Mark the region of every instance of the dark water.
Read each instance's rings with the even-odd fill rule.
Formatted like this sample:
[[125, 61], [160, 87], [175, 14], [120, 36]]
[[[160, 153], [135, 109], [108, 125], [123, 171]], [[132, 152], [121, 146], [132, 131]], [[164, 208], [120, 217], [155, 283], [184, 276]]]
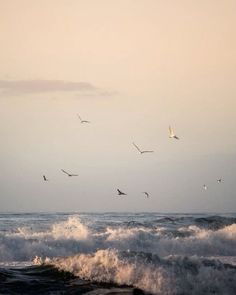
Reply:
[[142, 290], [126, 286], [120, 286], [110, 283], [99, 283], [82, 280], [79, 278], [68, 272], [60, 271], [54, 267], [45, 265], [40, 266], [33, 266], [21, 268], [0, 269], [0, 286], [1, 294], [65, 294], [125, 294], [129, 295], [133, 294], [140, 295], [145, 294]]
[[164, 294], [236, 294], [236, 214], [221, 215], [191, 214], [125, 213], [107, 213], [101, 214], [89, 213], [67, 213], [43, 214], [30, 213], [26, 214], [0, 214], [0, 294]]

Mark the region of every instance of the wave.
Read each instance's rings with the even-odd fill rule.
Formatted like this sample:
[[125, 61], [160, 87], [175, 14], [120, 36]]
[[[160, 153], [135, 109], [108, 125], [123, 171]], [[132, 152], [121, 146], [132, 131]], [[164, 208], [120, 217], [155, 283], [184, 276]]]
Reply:
[[195, 218], [194, 220], [197, 225], [201, 226], [214, 230], [216, 230], [233, 224], [236, 223], [236, 218], [232, 217], [214, 216], [210, 216], [208, 217], [203, 217]]
[[26, 227], [18, 228], [16, 232], [4, 234], [0, 234], [0, 262], [7, 261], [25, 261], [30, 260], [37, 255], [42, 256], [47, 256], [51, 257], [56, 256], [65, 256], [80, 252], [85, 252], [93, 250], [92, 245], [90, 248], [90, 242], [89, 231], [86, 225], [82, 224], [78, 216], [69, 217], [66, 221], [53, 224], [49, 230], [43, 231], [35, 231], [30, 227]]
[[116, 249], [120, 251], [124, 251], [128, 249], [131, 251], [152, 253], [160, 256], [175, 255], [221, 256], [236, 256], [236, 223], [215, 230], [195, 225], [173, 227], [169, 227], [164, 224], [148, 228], [136, 224], [132, 227], [128, 226], [120, 225], [104, 227], [99, 230], [91, 224], [89, 225], [83, 224], [78, 216], [73, 216], [62, 222], [55, 223], [49, 229], [42, 231], [36, 231], [30, 227], [20, 227], [16, 232], [0, 234], [0, 262], [13, 261], [26, 261], [31, 260], [37, 255], [43, 257], [60, 257], [82, 253], [91, 253], [101, 249]]
[[43, 264], [52, 265], [60, 270], [67, 271], [84, 280], [88, 280], [94, 282], [99, 282], [114, 283], [120, 285], [134, 286], [153, 294], [187, 294], [186, 292], [193, 294], [235, 294], [236, 284], [236, 267], [213, 260], [201, 259], [197, 257], [171, 256], [164, 259], [150, 253], [122, 252], [110, 249], [111, 250], [100, 250], [90, 254], [82, 254], [65, 258], [46, 259]]

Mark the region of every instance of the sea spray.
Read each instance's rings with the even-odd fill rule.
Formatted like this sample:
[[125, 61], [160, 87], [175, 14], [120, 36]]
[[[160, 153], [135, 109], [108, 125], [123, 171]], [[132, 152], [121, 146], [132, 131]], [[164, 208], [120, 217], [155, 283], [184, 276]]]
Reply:
[[44, 264], [52, 265], [57, 268], [64, 271], [70, 272], [82, 279], [97, 282], [114, 283], [120, 285], [128, 285], [137, 287], [154, 294], [185, 294], [186, 289], [193, 294], [234, 294], [236, 287], [236, 267], [221, 263], [219, 260], [212, 260], [196, 257], [171, 256], [164, 258], [160, 258], [156, 255], [150, 253], [122, 252], [112, 249], [108, 250], [100, 250], [91, 254], [81, 254], [70, 257], [49, 259], [45, 260]]

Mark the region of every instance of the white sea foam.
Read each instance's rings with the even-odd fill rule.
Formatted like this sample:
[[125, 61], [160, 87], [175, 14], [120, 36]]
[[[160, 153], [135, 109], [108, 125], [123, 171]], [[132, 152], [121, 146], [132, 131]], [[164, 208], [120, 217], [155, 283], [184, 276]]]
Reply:
[[143, 254], [125, 253], [120, 253], [116, 250], [100, 250], [92, 254], [85, 254], [77, 255], [72, 257], [64, 258], [47, 259], [45, 263], [55, 266], [61, 270], [70, 272], [83, 279], [99, 282], [115, 283], [121, 285], [132, 285], [154, 294], [187, 294], [186, 289], [191, 294], [224, 294], [233, 295], [236, 287], [236, 269], [228, 268], [218, 261], [207, 261], [194, 257], [189, 258], [172, 256], [161, 260], [157, 257]]
[[89, 235], [89, 231], [86, 225], [82, 224], [80, 220], [79, 216], [71, 216], [73, 217], [69, 217], [67, 221], [63, 221], [52, 225], [50, 230], [48, 230], [41, 232], [34, 232], [31, 227], [26, 227], [18, 228], [17, 232], [12, 234], [8, 234], [8, 236], [14, 236], [23, 237], [27, 239], [30, 238], [51, 238], [56, 240], [60, 239], [64, 239], [66, 240], [70, 239], [79, 240], [83, 240], [87, 239]]
[[[221, 229], [215, 231], [198, 227], [194, 225], [180, 228], [173, 235], [171, 231], [166, 235], [166, 229], [162, 227], [149, 228], [141, 226], [128, 227], [121, 225], [117, 227], [108, 226], [98, 231], [92, 225], [88, 226], [81, 222], [79, 216], [74, 216], [65, 221], [53, 223], [50, 229], [37, 231], [29, 227], [20, 227], [17, 232], [0, 234], [0, 262], [19, 261], [25, 261], [30, 260], [37, 255], [43, 257], [58, 257], [72, 255], [79, 253], [90, 253], [94, 252], [98, 249], [116, 249], [120, 251], [125, 251], [128, 249], [132, 251], [142, 251], [157, 254], [162, 257], [169, 255], [181, 255], [216, 256], [236, 256], [236, 224], [228, 225]], [[178, 233], [187, 233], [187, 235], [179, 235]]]
[[67, 221], [60, 222], [53, 224], [49, 230], [41, 231], [35, 231], [30, 227], [24, 227], [20, 228], [15, 232], [0, 235], [0, 261], [4, 262], [15, 261], [21, 261], [32, 260], [36, 255], [41, 256], [64, 256], [93, 249], [93, 246], [90, 242], [90, 235], [89, 230], [86, 225], [82, 224], [78, 216], [72, 216], [74, 217], [69, 217]]

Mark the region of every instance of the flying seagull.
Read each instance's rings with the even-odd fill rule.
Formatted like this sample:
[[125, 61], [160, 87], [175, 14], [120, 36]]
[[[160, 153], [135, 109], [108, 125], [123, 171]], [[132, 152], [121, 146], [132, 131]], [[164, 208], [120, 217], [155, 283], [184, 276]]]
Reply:
[[90, 123], [90, 121], [84, 120], [81, 118], [79, 114], [77, 114], [78, 117], [81, 123]]
[[48, 181], [48, 180], [44, 174], [43, 177], [44, 181]]
[[118, 189], [117, 188], [118, 195], [127, 195], [127, 194], [123, 192]]
[[204, 184], [203, 187], [204, 190], [207, 190], [208, 188], [206, 184]]
[[143, 194], [145, 194], [147, 198], [149, 198], [149, 194], [147, 192], [143, 192]]
[[217, 183], [222, 183], [222, 179], [220, 178], [221, 179], [217, 179]]
[[75, 176], [79, 176], [75, 174], [71, 174], [62, 169], [61, 170], [62, 172], [66, 174], [70, 177]]
[[170, 125], [169, 127], [169, 138], [174, 138], [178, 140], [179, 140], [179, 137], [176, 136], [172, 128], [171, 127]]
[[147, 153], [151, 153], [155, 151], [147, 150], [141, 150], [133, 141], [132, 145], [133, 144], [135, 148], [139, 151], [140, 154]]

